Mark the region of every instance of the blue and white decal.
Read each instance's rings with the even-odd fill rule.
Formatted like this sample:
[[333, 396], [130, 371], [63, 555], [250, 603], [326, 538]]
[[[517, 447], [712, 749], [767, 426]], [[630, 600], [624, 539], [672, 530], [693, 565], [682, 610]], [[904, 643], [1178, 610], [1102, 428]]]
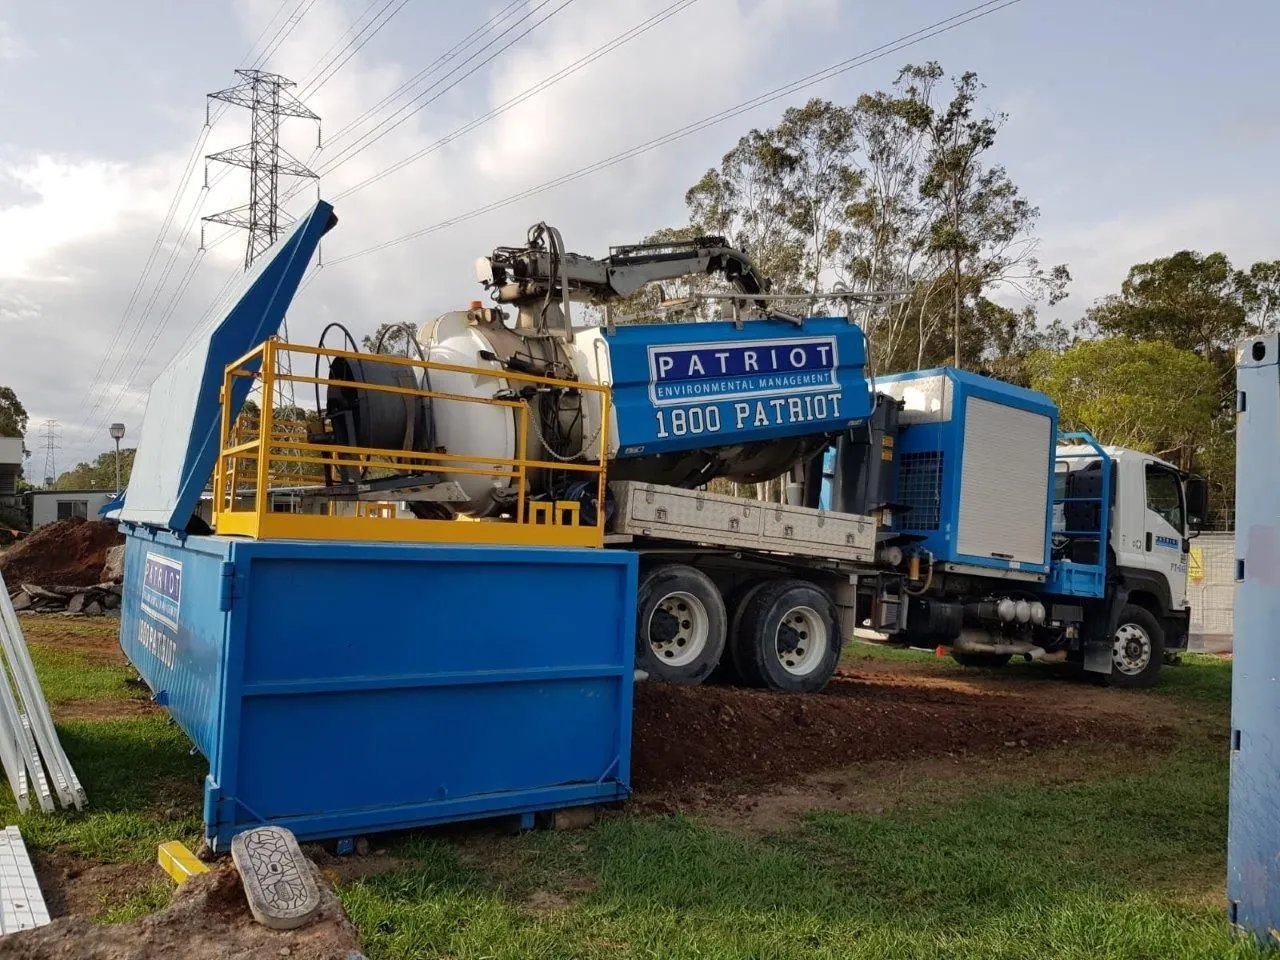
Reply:
[[864, 374], [865, 344], [861, 330], [843, 318], [809, 318], [801, 329], [785, 321], [749, 321], [740, 327], [730, 322], [621, 326], [609, 336], [614, 407], [618, 417], [620, 456], [636, 456], [834, 432], [869, 413], [870, 395]]
[[695, 400], [726, 399], [734, 400], [773, 395], [783, 390], [792, 393], [833, 391], [839, 387], [835, 374], [838, 364], [836, 341], [832, 336], [778, 341], [760, 340], [736, 344], [714, 343], [652, 346], [648, 348], [650, 375], [650, 398], [655, 406], [682, 404]]
[[1154, 542], [1155, 546], [1170, 549], [1181, 550], [1181, 542], [1179, 539], [1166, 536], [1154, 536]]
[[172, 669], [176, 653], [182, 586], [183, 562], [149, 551], [146, 555], [141, 593], [139, 627], [139, 643], [165, 666]]

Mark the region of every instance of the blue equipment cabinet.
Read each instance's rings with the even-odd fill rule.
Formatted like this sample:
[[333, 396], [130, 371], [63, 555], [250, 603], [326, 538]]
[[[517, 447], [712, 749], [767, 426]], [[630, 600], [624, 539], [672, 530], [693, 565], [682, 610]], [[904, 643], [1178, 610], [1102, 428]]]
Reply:
[[1235, 632], [1233, 654], [1230, 801], [1227, 861], [1227, 892], [1230, 921], [1271, 947], [1280, 944], [1280, 798], [1280, 645], [1276, 637], [1280, 614], [1280, 412], [1280, 336], [1273, 334], [1243, 342], [1239, 348], [1237, 365], [1236, 568]]
[[1018, 572], [1042, 580], [1049, 574], [1057, 408], [1046, 395], [950, 367], [877, 377], [874, 388], [903, 402], [896, 448], [897, 473], [892, 515], [885, 528], [912, 538], [946, 568]]
[[216, 850], [225, 849], [236, 832], [264, 823], [286, 826], [303, 839], [343, 837], [435, 823], [617, 801], [628, 796], [636, 558], [628, 552], [579, 549], [255, 541], [213, 536], [187, 537], [133, 525], [127, 532], [125, 583], [143, 585], [126, 593], [121, 622], [121, 646], [163, 705], [210, 763], [205, 789], [205, 837]]

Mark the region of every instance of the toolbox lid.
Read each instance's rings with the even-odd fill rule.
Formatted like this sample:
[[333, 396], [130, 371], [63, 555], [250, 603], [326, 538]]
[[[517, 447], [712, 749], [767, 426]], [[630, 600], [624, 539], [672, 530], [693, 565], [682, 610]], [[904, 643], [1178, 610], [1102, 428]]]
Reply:
[[[185, 531], [217, 461], [221, 421], [219, 396], [226, 367], [277, 332], [322, 236], [337, 222], [331, 205], [320, 200], [273, 249], [275, 254], [261, 259], [242, 281], [241, 294], [221, 322], [202, 334], [173, 359], [151, 385], [134, 464], [120, 517], [124, 521]], [[242, 377], [229, 400], [234, 417], [239, 411], [252, 384]]]

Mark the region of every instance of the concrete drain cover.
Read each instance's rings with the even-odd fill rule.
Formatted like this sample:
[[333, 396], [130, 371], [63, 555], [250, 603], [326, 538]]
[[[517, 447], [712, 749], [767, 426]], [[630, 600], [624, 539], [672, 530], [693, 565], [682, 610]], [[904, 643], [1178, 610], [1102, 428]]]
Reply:
[[320, 895], [309, 862], [302, 853], [294, 836], [289, 830], [279, 827], [265, 827], [244, 832], [233, 837], [231, 855], [240, 874], [250, 910], [257, 921], [270, 928], [280, 930], [293, 929], [305, 923], [320, 907]]

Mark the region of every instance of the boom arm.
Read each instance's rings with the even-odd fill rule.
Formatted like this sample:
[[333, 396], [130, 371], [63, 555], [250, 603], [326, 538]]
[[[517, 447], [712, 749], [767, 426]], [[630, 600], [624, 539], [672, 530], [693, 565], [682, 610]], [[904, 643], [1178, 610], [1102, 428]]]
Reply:
[[764, 294], [769, 286], [747, 254], [727, 246], [724, 237], [702, 237], [691, 240], [612, 247], [607, 258], [598, 259], [565, 252], [559, 231], [541, 222], [530, 229], [528, 244], [523, 248], [499, 247], [492, 254], [477, 261], [477, 278], [491, 291], [497, 302], [519, 305], [524, 316], [525, 308], [539, 303], [546, 307], [557, 301], [580, 300], [605, 303], [628, 296], [650, 282], [674, 279], [696, 273], [720, 273], [745, 294]]

